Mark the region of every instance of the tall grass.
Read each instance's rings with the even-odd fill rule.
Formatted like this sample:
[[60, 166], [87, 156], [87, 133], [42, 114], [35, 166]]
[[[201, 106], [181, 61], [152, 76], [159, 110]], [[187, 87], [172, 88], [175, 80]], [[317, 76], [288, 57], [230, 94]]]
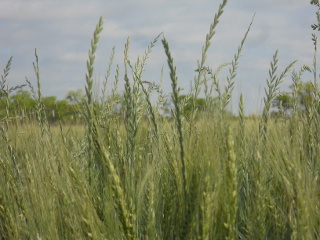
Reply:
[[[88, 56], [85, 87], [86, 91], [86, 101], [82, 110], [85, 120], [81, 126], [50, 126], [43, 109], [38, 54], [34, 66], [37, 89], [33, 88], [31, 81], [27, 81], [36, 102], [37, 119], [26, 124], [10, 118], [8, 113], [0, 122], [0, 239], [320, 239], [319, 134], [319, 111], [316, 104], [319, 100], [317, 66], [317, 41], [314, 35], [315, 54], [313, 67], [304, 66], [298, 71], [292, 71], [293, 91], [293, 109], [291, 118], [287, 121], [274, 121], [269, 114], [272, 101], [279, 90], [280, 84], [293, 68], [295, 62], [290, 63], [277, 77], [278, 50], [273, 57], [269, 73], [263, 112], [260, 118], [251, 119], [245, 116], [245, 103], [241, 94], [237, 122], [225, 112], [231, 98], [236, 77], [237, 65], [250, 29], [251, 23], [231, 63], [223, 63], [214, 70], [206, 66], [206, 55], [216, 27], [227, 3], [223, 1], [220, 5], [205, 41], [193, 88], [188, 97], [206, 96], [206, 109], [196, 109], [194, 101], [191, 119], [184, 115], [182, 110], [186, 103], [180, 99], [178, 75], [168, 41], [160, 34], [152, 41], [142, 56], [138, 56], [135, 63], [129, 57], [130, 39], [125, 43], [123, 76], [120, 65], [116, 65], [111, 96], [106, 96], [116, 52], [112, 50], [100, 98], [93, 94], [95, 56], [104, 22], [101, 17], [94, 32]], [[161, 37], [168, 65], [172, 87], [171, 100], [171, 116], [161, 115], [167, 100], [160, 84], [144, 81], [143, 76], [149, 55]], [[299, 84], [306, 70], [314, 73], [313, 106], [306, 111], [300, 111], [298, 98]], [[0, 97], [7, 99], [10, 89], [6, 83], [12, 59], [10, 58], [2, 76]], [[220, 76], [221, 69], [230, 65], [229, 75], [224, 79]], [[122, 78], [125, 86], [123, 95], [116, 93]], [[219, 86], [223, 79], [227, 83], [224, 92]], [[218, 96], [218, 104], [213, 103], [214, 96]], [[8, 111], [11, 102], [7, 100], [7, 108], [3, 111]], [[152, 96], [157, 96], [155, 105], [152, 100]]]

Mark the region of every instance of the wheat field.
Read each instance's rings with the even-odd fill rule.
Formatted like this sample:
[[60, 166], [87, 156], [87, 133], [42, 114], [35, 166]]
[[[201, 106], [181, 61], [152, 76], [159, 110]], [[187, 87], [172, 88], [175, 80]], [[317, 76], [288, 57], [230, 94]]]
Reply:
[[[8, 115], [10, 101], [5, 109], [1, 109], [4, 115], [0, 122], [0, 239], [298, 239], [320, 239], [320, 199], [319, 90], [317, 86], [318, 77], [315, 73], [312, 106], [304, 111], [298, 109], [298, 88], [293, 88], [293, 109], [288, 117], [271, 117], [270, 112], [273, 100], [277, 95], [281, 83], [285, 77], [291, 77], [294, 86], [300, 81], [304, 71], [316, 72], [316, 52], [317, 40], [314, 34], [315, 56], [314, 65], [295, 71], [295, 62], [290, 63], [284, 70], [278, 70], [277, 50], [271, 61], [262, 114], [255, 117], [245, 116], [243, 97], [239, 100], [238, 113], [231, 116], [228, 110], [236, 78], [237, 68], [251, 24], [245, 34], [231, 63], [214, 69], [208, 68], [206, 64], [207, 53], [227, 0], [223, 0], [208, 31], [192, 88], [183, 100], [179, 89], [179, 81], [169, 43], [161, 33], [154, 39], [144, 53], [133, 63], [129, 58], [130, 40], [125, 44], [123, 76], [115, 75], [113, 92], [115, 96], [120, 77], [124, 80], [123, 103], [109, 95], [107, 102], [97, 99], [93, 91], [95, 54], [98, 47], [99, 35], [103, 29], [103, 21], [101, 17], [93, 35], [89, 52], [85, 85], [86, 99], [80, 110], [84, 120], [80, 125], [70, 125], [61, 123], [49, 124], [42, 98], [37, 52], [34, 68], [37, 79], [36, 87], [27, 81], [34, 95], [36, 118], [23, 121]], [[161, 84], [143, 82], [142, 77], [149, 56], [155, 44], [162, 44], [166, 57], [173, 91], [168, 95], [164, 94]], [[200, 109], [195, 101], [201, 94], [205, 96], [205, 109]], [[230, 69], [226, 79], [220, 79], [219, 72], [224, 66]], [[2, 77], [2, 84], [6, 81], [10, 67], [10, 59]], [[168, 114], [163, 114], [169, 96], [172, 105]], [[114, 111], [120, 102], [122, 106], [122, 114]], [[191, 111], [186, 114], [185, 108], [189, 103]], [[9, 92], [3, 92], [2, 97], [8, 99]], [[156, 104], [151, 98], [156, 93]], [[113, 58], [112, 54], [109, 65], [111, 69]], [[225, 81], [225, 87], [221, 88], [221, 81]]]

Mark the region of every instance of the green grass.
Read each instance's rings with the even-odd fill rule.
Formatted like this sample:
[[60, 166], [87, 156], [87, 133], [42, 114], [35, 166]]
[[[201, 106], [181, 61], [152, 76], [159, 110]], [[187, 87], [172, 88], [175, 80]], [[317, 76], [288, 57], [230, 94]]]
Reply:
[[[41, 91], [38, 56], [34, 68], [37, 78], [37, 90], [28, 82], [35, 99], [37, 119], [21, 122], [6, 115], [0, 122], [0, 239], [298, 239], [320, 239], [320, 175], [319, 114], [316, 106], [304, 112], [294, 111], [291, 118], [270, 118], [269, 113], [272, 100], [278, 91], [281, 82], [294, 66], [293, 62], [277, 77], [277, 53], [273, 56], [262, 116], [248, 119], [244, 114], [244, 103], [241, 95], [239, 106], [239, 117], [230, 117], [226, 111], [236, 78], [237, 64], [250, 27], [246, 33], [232, 62], [224, 91], [220, 87], [218, 74], [224, 63], [214, 71], [205, 66], [206, 54], [216, 26], [227, 2], [223, 1], [210, 27], [198, 66], [199, 72], [187, 99], [195, 99], [203, 88], [207, 99], [213, 97], [212, 88], [217, 92], [219, 103], [217, 107], [200, 110], [193, 105], [190, 116], [184, 116], [181, 110], [186, 102], [180, 101], [179, 83], [178, 76], [167, 40], [163, 37], [162, 42], [168, 62], [172, 84], [171, 100], [173, 104], [172, 117], [164, 117], [159, 112], [165, 105], [164, 96], [161, 85], [143, 82], [142, 77], [148, 56], [159, 39], [161, 34], [151, 42], [144, 55], [133, 62], [129, 59], [130, 40], [125, 44], [124, 74], [125, 90], [122, 101], [115, 97], [120, 74], [118, 65], [111, 96], [105, 102], [106, 82], [102, 93], [101, 102], [96, 99], [92, 90], [94, 71], [94, 57], [103, 23], [101, 18], [93, 36], [87, 65], [86, 86], [86, 102], [82, 110], [85, 121], [78, 126], [58, 125], [49, 125], [44, 112]], [[113, 50], [105, 81], [109, 81], [114, 55]], [[10, 68], [11, 58], [2, 77], [3, 87]], [[122, 114], [115, 113], [114, 108], [118, 103], [122, 104]], [[152, 105], [151, 94], [158, 94], [157, 105]], [[294, 83], [298, 83], [296, 72], [292, 76]], [[317, 95], [317, 78], [315, 74], [315, 96]], [[9, 90], [0, 95], [8, 99]], [[316, 73], [316, 62], [312, 70]]]

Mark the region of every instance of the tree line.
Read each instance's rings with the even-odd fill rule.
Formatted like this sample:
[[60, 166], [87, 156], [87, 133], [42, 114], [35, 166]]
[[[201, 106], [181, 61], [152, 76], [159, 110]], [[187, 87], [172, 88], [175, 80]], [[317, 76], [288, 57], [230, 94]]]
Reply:
[[[83, 91], [80, 89], [75, 91], [69, 91], [66, 96], [64, 100], [57, 100], [57, 96], [53, 96], [43, 97], [42, 99], [45, 110], [46, 116], [49, 122], [54, 122], [58, 121], [67, 122], [71, 122], [76, 123], [82, 118], [81, 113], [81, 106], [84, 100], [84, 96]], [[28, 120], [33, 120], [36, 115], [36, 101], [32, 95], [30, 91], [19, 89], [13, 94], [3, 94], [0, 98], [0, 119], [4, 118], [7, 115], [12, 118], [16, 117]]]
[[[58, 100], [56, 96], [43, 97], [42, 99], [45, 108], [46, 116], [49, 122], [61, 121], [67, 123], [78, 123], [82, 122], [82, 109], [84, 102], [84, 94], [82, 88], [74, 91], [69, 91], [64, 99]], [[11, 117], [17, 117], [31, 120], [36, 117], [35, 107], [36, 101], [32, 96], [30, 91], [19, 89], [13, 94], [10, 94], [7, 99], [3, 96], [0, 97], [0, 119], [4, 118], [7, 114]], [[203, 113], [209, 110], [214, 110], [218, 108], [218, 98], [213, 98], [208, 105], [208, 100], [204, 98], [198, 98], [194, 100], [193, 98], [187, 95], [182, 95], [179, 97], [182, 107], [183, 105], [182, 112], [184, 116], [189, 117], [193, 107], [197, 108], [198, 113]], [[285, 92], [280, 92], [272, 102], [273, 110], [271, 114], [272, 117], [290, 117], [294, 104], [292, 91], [287, 91]], [[298, 86], [298, 104], [297, 108], [300, 113], [306, 113], [311, 106], [318, 103], [315, 100], [314, 84], [311, 82], [304, 83], [300, 82]], [[115, 94], [106, 101], [114, 101], [118, 102], [113, 110], [114, 114], [123, 115], [124, 110], [123, 105], [124, 97], [120, 94]], [[170, 110], [172, 107], [170, 101], [164, 110], [163, 115], [167, 117], [171, 117]], [[228, 115], [233, 115], [230, 111]], [[293, 89], [293, 85], [289, 88]], [[320, 104], [318, 108], [320, 112]]]
[[[85, 102], [84, 97], [84, 93], [82, 89], [80, 89], [73, 91], [69, 91], [64, 99], [60, 100], [55, 96], [42, 97], [42, 100], [47, 118], [49, 122], [53, 123], [57, 121], [61, 121], [67, 123], [81, 123], [83, 117], [82, 112]], [[7, 95], [3, 93], [0, 97], [0, 119], [4, 119], [7, 115], [12, 118], [18, 117], [19, 118], [23, 118], [27, 120], [33, 120], [36, 116], [36, 99], [32, 96], [32, 92], [20, 88], [14, 92]], [[218, 99], [216, 98], [211, 99], [199, 98], [194, 99], [192, 96], [182, 95], [178, 97], [182, 107], [182, 114], [188, 118], [191, 114], [192, 108], [196, 107], [199, 114], [203, 113], [209, 110], [213, 110], [218, 107]], [[125, 109], [124, 105], [125, 97], [123, 94], [116, 93], [107, 98], [105, 102], [113, 102], [113, 108], [111, 111], [116, 115], [123, 116]], [[168, 98], [168, 101], [161, 113], [164, 117], [172, 117], [171, 112], [173, 105]], [[101, 104], [97, 103], [97, 110], [105, 105], [101, 102]]]
[[[272, 105], [273, 105], [274, 109], [271, 115], [274, 117], [280, 117], [278, 116], [286, 117], [290, 117], [293, 109], [295, 106], [297, 111], [301, 114], [308, 114], [309, 111], [311, 111], [311, 107], [316, 107], [316, 108], [320, 114], [319, 96], [319, 92], [318, 87], [313, 82], [309, 81], [304, 83], [300, 81], [296, 84], [290, 86], [291, 91], [280, 92], [273, 101]], [[296, 97], [293, 93], [296, 92]], [[296, 99], [296, 104], [295, 101], [295, 97]], [[296, 90], [294, 91], [294, 87]]]

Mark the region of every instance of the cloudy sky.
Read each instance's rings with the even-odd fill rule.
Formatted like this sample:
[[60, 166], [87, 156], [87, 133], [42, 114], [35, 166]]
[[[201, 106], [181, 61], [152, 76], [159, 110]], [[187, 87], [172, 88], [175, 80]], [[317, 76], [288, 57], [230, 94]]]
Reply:
[[[177, 68], [179, 87], [189, 90], [195, 74], [197, 60], [201, 58], [201, 49], [204, 43], [206, 34], [221, 1], [215, 0], [106, 0], [0, 0], [0, 69], [4, 68], [9, 57], [13, 55], [13, 62], [9, 77], [11, 86], [24, 83], [26, 77], [35, 84], [32, 63], [35, 59], [33, 50], [37, 47], [43, 95], [48, 96], [54, 95], [61, 99], [65, 98], [68, 91], [84, 88], [85, 82], [86, 62], [92, 34], [100, 16], [104, 19], [104, 28], [97, 53], [95, 79], [103, 81], [112, 48], [116, 49], [115, 64], [119, 64], [123, 73], [123, 55], [124, 45], [129, 35], [131, 39], [130, 58], [133, 63], [138, 55], [142, 55], [148, 45], [159, 33], [163, 32], [168, 41]], [[309, 4], [310, 0], [272, 0], [264, 1], [242, 0], [229, 0], [218, 26], [208, 53], [207, 65], [214, 69], [223, 63], [230, 62], [233, 58], [254, 14], [255, 18], [240, 59], [233, 97], [233, 111], [236, 111], [239, 94], [243, 92], [247, 113], [258, 113], [262, 108], [261, 104], [271, 59], [276, 50], [279, 49], [279, 72], [295, 59], [299, 60], [294, 68], [298, 69], [304, 64], [312, 65], [313, 47], [311, 39], [312, 30], [310, 26], [316, 21], [315, 13], [317, 9]], [[159, 83], [162, 65], [167, 68], [166, 59], [162, 45], [160, 40], [153, 50], [146, 68], [144, 80]], [[167, 69], [164, 78], [163, 87], [166, 92], [170, 92], [171, 88]], [[282, 85], [285, 90], [291, 83], [289, 77]], [[226, 76], [221, 73], [221, 85]], [[307, 81], [312, 75], [305, 75]], [[124, 88], [121, 81], [120, 91]], [[112, 86], [112, 78], [109, 85]]]

